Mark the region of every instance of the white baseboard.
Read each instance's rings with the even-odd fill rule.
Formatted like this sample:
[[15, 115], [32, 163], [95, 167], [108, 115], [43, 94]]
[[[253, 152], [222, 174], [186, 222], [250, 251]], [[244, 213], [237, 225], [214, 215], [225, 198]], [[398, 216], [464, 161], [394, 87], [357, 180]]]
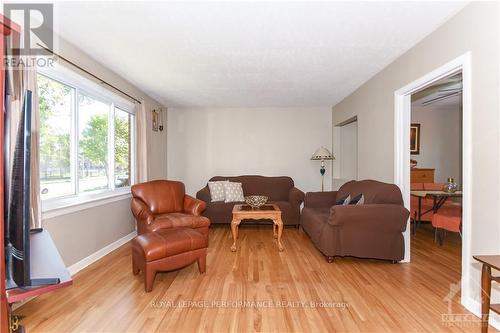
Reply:
[[71, 276], [72, 276], [93, 263], [102, 258], [111, 252], [115, 250], [126, 243], [132, 239], [138, 234], [135, 230], [129, 234], [108, 245], [96, 252], [87, 257], [72, 265], [67, 268]]
[[[481, 303], [471, 298], [467, 299], [469, 300], [464, 304], [464, 307], [475, 315], [479, 317], [481, 317]], [[497, 314], [490, 311], [489, 320], [489, 324], [498, 330], [500, 330], [500, 315], [497, 315]]]

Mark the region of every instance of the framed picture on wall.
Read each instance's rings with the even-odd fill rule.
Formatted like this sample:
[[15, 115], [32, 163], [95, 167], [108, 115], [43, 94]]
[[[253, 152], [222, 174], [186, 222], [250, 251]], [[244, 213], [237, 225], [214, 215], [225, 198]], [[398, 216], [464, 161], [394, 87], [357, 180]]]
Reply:
[[420, 153], [420, 124], [414, 123], [412, 123], [410, 127], [410, 153], [415, 155]]
[[152, 112], [152, 130], [154, 131], [158, 131], [159, 118], [159, 114], [158, 111], [154, 110]]

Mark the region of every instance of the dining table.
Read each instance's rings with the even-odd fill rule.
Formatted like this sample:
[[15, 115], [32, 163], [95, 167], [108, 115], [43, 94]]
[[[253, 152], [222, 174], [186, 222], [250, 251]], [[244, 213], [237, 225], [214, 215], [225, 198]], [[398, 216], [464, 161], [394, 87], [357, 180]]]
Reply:
[[[410, 194], [418, 198], [417, 218], [416, 222], [421, 223], [421, 217], [427, 213], [431, 211], [435, 213], [440, 209], [449, 198], [462, 198], [462, 191], [448, 192], [441, 190], [411, 190]], [[422, 198], [432, 198], [433, 202], [432, 208], [422, 212]]]

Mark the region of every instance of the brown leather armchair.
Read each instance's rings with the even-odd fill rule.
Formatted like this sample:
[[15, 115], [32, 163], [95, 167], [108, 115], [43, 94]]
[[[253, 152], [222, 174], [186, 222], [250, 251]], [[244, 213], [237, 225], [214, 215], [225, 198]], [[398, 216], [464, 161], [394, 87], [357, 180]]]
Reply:
[[134, 185], [131, 188], [133, 198], [131, 204], [131, 210], [137, 222], [138, 235], [166, 228], [192, 228], [202, 233], [203, 235], [208, 236], [208, 228], [211, 221], [207, 218], [200, 215], [206, 207], [206, 203], [202, 201], [185, 194], [185, 188], [183, 182], [162, 180], [156, 180]]

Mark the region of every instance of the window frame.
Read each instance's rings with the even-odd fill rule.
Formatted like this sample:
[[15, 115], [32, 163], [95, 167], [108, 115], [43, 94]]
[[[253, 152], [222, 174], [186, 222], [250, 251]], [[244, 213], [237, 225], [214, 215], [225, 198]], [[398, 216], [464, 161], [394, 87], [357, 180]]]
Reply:
[[[51, 68], [40, 68], [37, 73], [74, 89], [74, 97], [72, 102], [70, 142], [71, 142], [70, 154], [71, 166], [70, 164], [71, 184], [74, 193], [57, 197], [44, 199], [41, 200], [43, 213], [79, 205], [84, 205], [88, 206], [88, 203], [96, 202], [120, 196], [130, 196], [130, 190], [136, 179], [136, 120], [135, 107], [134, 103], [103, 87], [97, 83], [90, 80], [84, 77], [80, 74], [68, 68], [56, 64]], [[79, 179], [78, 175], [79, 157], [79, 113], [78, 100], [80, 93], [97, 101], [105, 103], [109, 106], [108, 115], [108, 185], [106, 189], [79, 193]], [[115, 179], [115, 172], [114, 127], [116, 108], [131, 115], [133, 120], [130, 123], [130, 138], [131, 142], [130, 147], [130, 185], [119, 188], [116, 188]]]

